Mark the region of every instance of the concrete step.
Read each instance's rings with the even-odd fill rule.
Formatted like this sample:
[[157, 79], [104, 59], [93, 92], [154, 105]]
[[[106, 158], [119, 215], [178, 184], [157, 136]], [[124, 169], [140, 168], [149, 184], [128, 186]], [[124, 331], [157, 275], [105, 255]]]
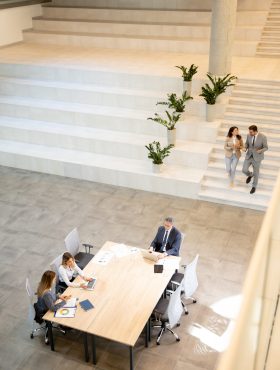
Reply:
[[[229, 180], [228, 176], [225, 172], [221, 172], [210, 170], [208, 169], [205, 173], [203, 180], [203, 183], [205, 180], [210, 181], [214, 181], [212, 182], [223, 184], [224, 188], [229, 186]], [[275, 185], [275, 179], [260, 178], [258, 182], [258, 188], [264, 190], [268, 191], [272, 191]], [[246, 176], [242, 173], [240, 168], [240, 170], [236, 173], [235, 181], [234, 179], [234, 184], [239, 187], [245, 188], [247, 189], [249, 185], [246, 184]]]
[[[253, 120], [249, 120], [241, 121], [241, 119], [238, 120], [238, 116], [231, 114], [234, 116], [227, 116], [227, 120], [222, 122], [220, 129], [225, 131], [227, 133], [230, 126], [232, 125], [239, 127], [240, 131], [244, 138], [246, 136], [248, 132], [248, 128], [252, 121]], [[267, 134], [269, 136], [270, 140], [278, 140], [278, 137], [280, 133], [280, 129], [279, 124], [272, 124], [264, 123], [263, 120], [262, 121], [258, 121], [258, 126], [260, 131]], [[230, 121], [234, 121], [232, 123], [228, 122]]]
[[265, 80], [263, 84], [261, 84], [259, 80], [258, 83], [245, 83], [247, 82], [242, 83], [238, 80], [238, 84], [234, 87], [233, 92], [234, 93], [241, 91], [251, 92], [255, 93], [264, 93], [279, 94], [280, 92], [280, 86], [279, 82], [274, 85], [269, 82], [268, 84]]
[[[265, 152], [265, 157], [263, 161], [262, 162], [262, 168], [265, 169], [279, 171], [280, 167], [280, 161], [272, 155], [269, 155], [269, 151]], [[224, 153], [220, 152], [221, 153], [215, 153], [215, 152], [211, 154], [210, 162], [223, 162], [224, 164], [224, 160], [225, 156]], [[242, 156], [239, 160], [240, 165], [242, 166], [244, 161], [244, 157], [246, 156]]]
[[142, 90], [101, 86], [89, 84], [66, 83], [64, 82], [23, 79], [0, 77], [0, 94], [11, 96], [19, 96], [29, 98], [45, 99], [54, 100], [59, 100], [69, 102], [85, 104], [103, 105], [134, 109], [154, 110], [156, 103], [166, 99], [166, 95], [153, 90]]
[[[246, 97], [239, 97], [231, 96], [229, 99], [229, 105], [233, 105], [234, 107], [238, 106], [255, 107], [259, 107], [260, 105], [260, 100], [255, 98], [255, 96], [250, 97], [252, 98]], [[269, 109], [267, 110], [274, 109], [280, 109], [280, 103], [279, 101], [275, 101], [275, 102], [269, 99], [264, 99], [264, 97], [261, 101], [261, 105], [262, 109]], [[280, 100], [280, 93], [278, 97]]]
[[204, 171], [193, 168], [187, 168], [184, 166], [170, 166], [166, 165], [163, 173], [158, 174], [154, 174], [151, 169], [151, 163], [141, 160], [130, 159], [118, 157], [100, 155], [93, 153], [49, 147], [42, 146], [3, 140], [0, 140], [0, 165], [24, 169], [46, 173], [115, 185], [172, 195], [191, 198], [196, 198], [202, 176]]
[[280, 46], [280, 44], [277, 40], [275, 41], [272, 40], [268, 41], [260, 41], [258, 46], [258, 50], [264, 48], [272, 48], [276, 50], [278, 50]]
[[[135, 73], [119, 71], [114, 65], [104, 68], [91, 68], [79, 66], [59, 66], [48, 59], [45, 64], [35, 63], [0, 63], [0, 76], [10, 78], [14, 78], [56, 82], [62, 82], [76, 84], [94, 85], [111, 88], [124, 89], [136, 89], [149, 91], [150, 90], [159, 92], [160, 97], [164, 91], [173, 91], [177, 93], [182, 93], [182, 80], [179, 74], [175, 76], [161, 71], [154, 70], [149, 74]], [[197, 79], [193, 79], [193, 86], [196, 90], [200, 89], [201, 82]], [[76, 49], [74, 53], [79, 53], [80, 49]]]
[[245, 100], [246, 99], [253, 99], [256, 101], [263, 102], [261, 101], [279, 102], [280, 100], [280, 90], [279, 88], [279, 93], [273, 93], [258, 91], [254, 91], [248, 92], [245, 90], [240, 90], [237, 88], [238, 89], [234, 89], [231, 95], [232, 98], [241, 98]]
[[223, 191], [219, 188], [209, 188], [206, 186], [204, 186], [198, 195], [198, 199], [210, 202], [226, 204], [227, 205], [237, 206], [256, 210], [265, 211], [267, 208], [269, 201], [268, 197], [264, 197], [260, 194], [258, 194], [258, 189], [254, 195], [249, 194], [249, 188], [247, 194], [244, 190], [244, 193], [237, 192], [233, 189], [230, 191]]
[[[255, 107], [250, 108], [250, 106], [247, 107], [243, 105], [239, 105], [235, 104], [236, 105], [228, 105], [226, 109], [226, 114], [228, 113], [232, 113], [251, 114], [252, 116], [253, 121], [255, 117], [257, 120], [259, 116], [268, 118], [271, 117], [275, 118], [280, 117], [279, 116], [280, 112], [280, 105], [278, 109], [276, 108], [266, 108], [261, 106]], [[278, 118], [278, 122], [279, 122], [279, 118]]]
[[159, 22], [153, 23], [144, 21], [142, 22], [129, 22], [105, 21], [85, 20], [71, 19], [65, 20], [63, 19], [47, 18], [38, 17], [33, 19], [33, 28], [38, 31], [50, 31], [83, 33], [88, 34], [90, 33], [95, 34], [107, 34], [130, 35], [161, 37], [165, 36], [168, 37], [184, 37], [188, 38], [191, 34], [191, 38], [210, 39], [210, 26], [202, 23], [192, 23], [188, 24], [174, 23], [165, 23]]
[[[184, 37], [174, 37], [160, 36], [160, 37], [132, 35], [112, 34], [81, 33], [69, 32], [47, 31], [27, 30], [23, 32], [24, 42], [40, 43], [40, 44], [44, 43], [52, 45], [67, 45], [83, 47], [93, 47], [97, 48], [122, 49], [148, 50], [153, 51], [180, 52], [203, 54], [208, 54], [209, 50], [209, 39], [196, 39]], [[257, 41], [235, 41], [233, 48], [234, 55], [241, 56], [251, 56], [255, 55], [257, 45]]]
[[[224, 158], [223, 160], [217, 161], [210, 160], [208, 166], [208, 168], [206, 172], [207, 173], [208, 171], [215, 172], [221, 177], [225, 177], [226, 179], [225, 165]], [[278, 169], [269, 169], [265, 168], [262, 166], [260, 170], [259, 181], [262, 179], [276, 181], [279, 171]], [[243, 174], [242, 173], [242, 166], [240, 161], [239, 161], [236, 172], [236, 175], [240, 178], [242, 178]]]
[[[148, 135], [143, 135], [126, 132], [120, 132], [90, 128], [81, 126], [78, 127], [71, 125], [33, 121], [0, 116], [0, 139], [61, 148], [73, 150], [77, 150], [118, 157], [137, 159], [143, 159], [147, 157], [147, 150], [144, 146], [158, 138]], [[202, 168], [206, 169], [211, 148], [210, 146], [206, 146], [205, 143], [199, 142], [177, 140], [176, 146], [172, 151], [170, 156], [166, 162], [180, 164], [190, 167]], [[163, 145], [167, 145], [167, 137], [159, 139]]]

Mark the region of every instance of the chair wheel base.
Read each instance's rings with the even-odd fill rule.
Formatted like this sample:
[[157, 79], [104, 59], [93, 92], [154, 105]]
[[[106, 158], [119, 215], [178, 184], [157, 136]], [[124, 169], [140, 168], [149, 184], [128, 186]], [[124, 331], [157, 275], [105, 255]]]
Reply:
[[33, 333], [31, 333], [30, 336], [31, 339], [35, 338], [34, 337]]
[[180, 339], [181, 338], [176, 338], [176, 342], [177, 340], [179, 343]]
[[197, 303], [197, 300], [193, 300], [193, 303]]
[[160, 342], [156, 342], [158, 346], [159, 344], [160, 346]]
[[185, 315], [188, 315], [190, 313], [187, 311], [186, 310]]
[[180, 323], [175, 324], [177, 325], [178, 328], [180, 325]]

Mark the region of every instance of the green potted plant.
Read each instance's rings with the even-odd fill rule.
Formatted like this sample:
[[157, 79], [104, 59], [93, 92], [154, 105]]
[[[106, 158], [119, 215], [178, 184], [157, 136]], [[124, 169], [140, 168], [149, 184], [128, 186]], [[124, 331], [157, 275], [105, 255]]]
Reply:
[[182, 71], [183, 83], [183, 92], [186, 91], [189, 96], [191, 95], [192, 85], [192, 80], [193, 76], [197, 73], [198, 66], [195, 66], [193, 63], [189, 68], [184, 66], [174, 66], [177, 68], [181, 70]]
[[176, 139], [176, 127], [175, 129], [176, 124], [179, 120], [181, 114], [174, 111], [172, 112], [165, 111], [166, 115], [166, 119], [161, 117], [157, 112], [154, 117], [149, 117], [148, 120], [152, 120], [166, 127], [167, 129], [167, 140], [169, 145], [175, 145]]
[[162, 172], [162, 169], [163, 159], [170, 155], [170, 150], [174, 145], [171, 144], [165, 147], [161, 147], [161, 146], [160, 142], [153, 141], [153, 142], [145, 146], [148, 151], [148, 158], [152, 159], [153, 169], [153, 173], [158, 173]]
[[188, 93], [185, 91], [184, 91], [181, 97], [177, 97], [176, 93], [169, 94], [167, 95], [168, 99], [167, 101], [163, 102], [158, 102], [157, 105], [168, 105], [168, 108], [173, 109], [177, 113], [184, 113], [185, 111], [186, 101], [194, 99], [190, 96], [186, 94]]
[[207, 74], [212, 86], [207, 83], [202, 88], [202, 93], [200, 94], [205, 100], [207, 104], [206, 107], [206, 121], [213, 121], [217, 118], [217, 114], [219, 109], [216, 105], [218, 97], [225, 92], [228, 87], [235, 85], [232, 82], [238, 77], [232, 76], [229, 74], [223, 77], [213, 77], [209, 74]]

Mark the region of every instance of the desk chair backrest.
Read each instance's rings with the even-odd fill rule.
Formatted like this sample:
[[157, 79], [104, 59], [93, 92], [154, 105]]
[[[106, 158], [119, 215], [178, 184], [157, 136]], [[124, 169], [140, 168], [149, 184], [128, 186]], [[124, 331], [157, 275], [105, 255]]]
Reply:
[[196, 271], [199, 256], [198, 253], [191, 263], [186, 266], [184, 275], [183, 286], [183, 290], [185, 293], [185, 298], [187, 298], [191, 297], [196, 290], [198, 286], [197, 274]]
[[170, 298], [167, 310], [168, 319], [171, 329], [179, 323], [181, 317], [183, 312], [183, 308], [181, 302], [181, 292], [182, 288], [180, 284], [175, 291], [170, 295]]
[[31, 286], [30, 280], [28, 276], [26, 279], [26, 291], [28, 296], [29, 302], [28, 320], [32, 325], [32, 329], [33, 327], [33, 322], [35, 314], [35, 310], [33, 305], [35, 301], [35, 294]]
[[80, 246], [80, 242], [79, 235], [77, 229], [78, 228], [74, 228], [66, 237], [64, 241], [65, 243], [66, 250], [74, 257], [79, 253]]
[[185, 235], [186, 234], [181, 232], [181, 239], [179, 251], [180, 253], [181, 247], [182, 247], [185, 236]]

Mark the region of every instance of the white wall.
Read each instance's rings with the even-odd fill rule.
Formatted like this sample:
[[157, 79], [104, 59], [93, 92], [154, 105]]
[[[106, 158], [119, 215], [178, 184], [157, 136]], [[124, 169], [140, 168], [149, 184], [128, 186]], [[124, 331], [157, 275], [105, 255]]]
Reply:
[[42, 7], [39, 3], [35, 5], [26, 6], [11, 8], [0, 10], [0, 46], [2, 46], [22, 41], [22, 30], [32, 28], [32, 17], [38, 16], [42, 14]]

